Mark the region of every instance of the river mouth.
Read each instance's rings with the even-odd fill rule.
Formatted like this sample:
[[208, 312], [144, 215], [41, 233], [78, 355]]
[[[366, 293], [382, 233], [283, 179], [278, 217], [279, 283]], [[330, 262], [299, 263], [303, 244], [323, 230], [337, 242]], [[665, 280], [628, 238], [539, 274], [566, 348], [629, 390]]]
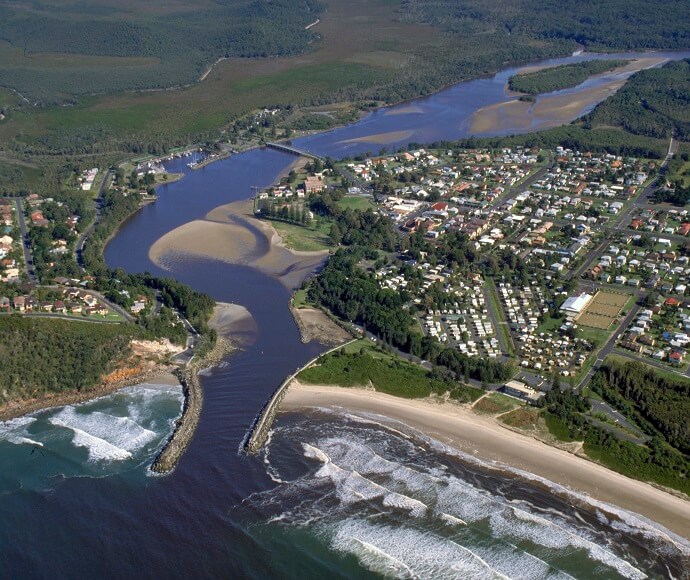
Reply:
[[[562, 518], [572, 512], [544, 490], [516, 490], [514, 480], [475, 473], [449, 460], [444, 452], [391, 436], [390, 430], [370, 423], [365, 429], [342, 415], [288, 412], [280, 416], [271, 440], [258, 460], [238, 452], [253, 419], [284, 378], [325, 349], [316, 340], [303, 344], [288, 307], [290, 291], [307, 272], [318, 268], [325, 257], [271, 253], [274, 235], [250, 220], [252, 210], [227, 210], [226, 205], [249, 198], [253, 187], [268, 187], [296, 158], [272, 150], [256, 150], [190, 172], [182, 159], [167, 164], [170, 171], [185, 172], [185, 179], [159, 188], [159, 198], [128, 221], [105, 250], [107, 264], [131, 271], [173, 276], [220, 301], [242, 305], [252, 316], [225, 322], [229, 328], [246, 334], [246, 342], [220, 365], [201, 377], [205, 398], [198, 429], [174, 473], [162, 479], [146, 476], [158, 440], [129, 423], [102, 435], [133, 458], [113, 460], [112, 465], [128, 466], [93, 480], [91, 473], [103, 460], [88, 462], [88, 448], [78, 447], [63, 476], [41, 467], [51, 465], [50, 446], [65, 444], [60, 437], [44, 436], [43, 456], [26, 444], [11, 446], [0, 492], [0, 558], [3, 572], [12, 577], [51, 574], [69, 577], [113, 576], [218, 577], [364, 577], [387, 558], [399, 556], [410, 567], [409, 556], [433, 565], [424, 554], [439, 554], [438, 564], [453, 572], [452, 543], [464, 543], [502, 571], [517, 571], [524, 577], [559, 577], [531, 558], [508, 549], [507, 541], [581, 577], [621, 577], [564, 540], [564, 548], [539, 545], [567, 535], [545, 522], [514, 521], [510, 502], [532, 501], [543, 518]], [[428, 98], [372, 113], [355, 125], [294, 141], [296, 146], [333, 158], [359, 154], [381, 146], [359, 138], [388, 133], [387, 148], [470, 137], [469, 119], [478, 109], [513, 98], [504, 94], [507, 77], [518, 69], [513, 67], [490, 78], [463, 83]], [[331, 454], [342, 468], [357, 472], [360, 458], [373, 449], [401, 474], [416, 470], [440, 480], [428, 488], [442, 498], [448, 489], [457, 501], [447, 518], [413, 518], [396, 495], [373, 494], [370, 500], [344, 505], [348, 488], [333, 477], [315, 477], [325, 464], [316, 457], [306, 457], [303, 442]], [[688, 570], [679, 554], [653, 540], [638, 541], [626, 522], [592, 519], [585, 513], [585, 524], [568, 516], [566, 530], [593, 539], [617, 556], [658, 577], [669, 576], [662, 560], [673, 558], [672, 572]], [[136, 423], [161, 437], [170, 431], [167, 422], [179, 414], [181, 393], [174, 392], [161, 402], [169, 414], [155, 418], [156, 426], [150, 426], [146, 415]], [[484, 511], [475, 531], [454, 530], [452, 517], [470, 521], [473, 507], [501, 505]], [[402, 489], [391, 491], [443, 509], [439, 501]], [[499, 567], [489, 553], [506, 555], [506, 563], [529, 562], [523, 567]], [[38, 441], [37, 427], [11, 434]], [[384, 475], [366, 475], [378, 485], [385, 486]], [[58, 418], [66, 425], [76, 419], [70, 414]], [[438, 538], [437, 542], [422, 544], [424, 538]], [[572, 60], [559, 59], [548, 64], [563, 64]], [[268, 518], [284, 515], [283, 523]], [[353, 472], [350, 482], [362, 482]], [[524, 534], [512, 534], [518, 524]], [[33, 484], [20, 487], [28, 477]]]

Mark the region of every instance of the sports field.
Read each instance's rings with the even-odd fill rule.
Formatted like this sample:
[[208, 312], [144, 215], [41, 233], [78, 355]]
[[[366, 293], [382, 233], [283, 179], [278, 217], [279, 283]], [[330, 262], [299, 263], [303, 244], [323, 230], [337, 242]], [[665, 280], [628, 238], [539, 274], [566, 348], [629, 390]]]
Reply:
[[588, 306], [576, 320], [579, 325], [606, 330], [610, 328], [614, 321], [620, 314], [628, 300], [630, 295], [612, 292], [598, 291]]

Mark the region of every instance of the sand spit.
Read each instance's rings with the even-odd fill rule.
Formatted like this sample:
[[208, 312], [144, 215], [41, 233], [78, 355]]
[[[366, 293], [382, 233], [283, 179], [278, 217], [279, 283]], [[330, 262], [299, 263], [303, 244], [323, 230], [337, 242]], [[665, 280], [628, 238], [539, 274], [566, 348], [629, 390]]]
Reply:
[[209, 326], [215, 330], [219, 336], [224, 338], [237, 347], [242, 348], [251, 345], [256, 339], [258, 332], [258, 328], [254, 319], [249, 311], [243, 306], [231, 303], [217, 302], [213, 315], [209, 322]]
[[277, 278], [289, 289], [297, 288], [305, 278], [320, 268], [328, 252], [299, 252], [286, 248], [281, 238], [271, 225], [254, 217], [252, 199], [223, 205], [209, 212], [203, 220], [195, 220], [177, 228], [157, 240], [149, 250], [149, 258], [161, 268], [170, 269], [177, 260], [198, 257], [217, 260], [232, 264], [250, 266]]
[[303, 384], [293, 380], [282, 403], [281, 409], [287, 411], [311, 407], [342, 407], [351, 412], [376, 413], [403, 423], [427, 435], [460, 451], [497, 464], [524, 471], [542, 477], [576, 492], [583, 492], [592, 498], [638, 513], [686, 538], [690, 538], [690, 501], [684, 500], [645, 483], [627, 478], [590, 461], [502, 427], [493, 418], [476, 415], [467, 407], [455, 404], [403, 399], [381, 393], [357, 389]]
[[[475, 112], [471, 118], [470, 131], [474, 134], [494, 133], [508, 126], [515, 131], [537, 131], [566, 124], [581, 115], [584, 111], [611, 96], [625, 84], [628, 78], [616, 78], [598, 87], [581, 91], [576, 94], [564, 94], [547, 97], [537, 97], [537, 102], [525, 102], [517, 99], [484, 107]], [[632, 61], [626, 65], [590, 78], [597, 78], [601, 76], [614, 74], [621, 75], [632, 73], [664, 63], [669, 59], [657, 58], [640, 58]], [[508, 94], [517, 94], [507, 91]]]

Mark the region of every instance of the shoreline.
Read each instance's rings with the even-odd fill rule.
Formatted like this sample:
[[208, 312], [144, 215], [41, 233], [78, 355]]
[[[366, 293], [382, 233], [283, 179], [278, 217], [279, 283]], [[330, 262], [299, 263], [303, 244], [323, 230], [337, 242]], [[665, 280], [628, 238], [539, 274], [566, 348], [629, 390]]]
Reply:
[[[362, 389], [317, 385], [305, 385], [294, 379], [289, 386], [282, 402], [280, 412], [298, 411], [307, 408], [343, 408], [350, 412], [376, 414], [403, 424], [459, 452], [477, 458], [483, 465], [538, 484], [542, 478], [562, 487], [571, 501], [579, 496], [605, 503], [640, 515], [663, 526], [686, 540], [690, 539], [690, 501], [664, 491], [648, 483], [628, 478], [590, 460], [546, 444], [534, 438], [503, 427], [493, 418], [474, 414], [468, 407], [456, 404], [406, 399]], [[529, 474], [536, 476], [533, 480]]]
[[113, 393], [126, 387], [144, 383], [176, 385], [181, 384], [174, 372], [178, 369], [173, 365], [158, 365], [157, 367], [140, 372], [125, 378], [108, 383], [104, 383], [83, 391], [73, 391], [55, 394], [49, 394], [39, 399], [33, 399], [9, 403], [0, 409], [0, 423], [29, 414], [61, 406], [85, 403]]

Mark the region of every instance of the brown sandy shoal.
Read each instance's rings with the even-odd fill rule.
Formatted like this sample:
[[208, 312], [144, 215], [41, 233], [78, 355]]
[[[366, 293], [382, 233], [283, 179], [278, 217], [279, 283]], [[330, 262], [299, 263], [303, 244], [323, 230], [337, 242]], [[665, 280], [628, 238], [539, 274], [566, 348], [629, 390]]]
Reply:
[[690, 538], [690, 501], [672, 495], [645, 483], [628, 478], [587, 460], [500, 426], [493, 418], [473, 414], [468, 408], [455, 404], [403, 399], [381, 393], [359, 389], [302, 384], [294, 380], [282, 404], [282, 410], [288, 411], [312, 407], [342, 407], [351, 412], [375, 413], [403, 423], [461, 451], [490, 462], [498, 462], [497, 468], [508, 466], [542, 477], [576, 492], [583, 492], [592, 498], [641, 514], [685, 538]]
[[344, 144], [349, 143], [367, 143], [384, 145], [389, 143], [403, 140], [409, 138], [414, 132], [411, 130], [399, 130], [401, 131], [396, 131], [376, 134], [344, 140], [338, 143]]
[[328, 251], [311, 252], [295, 251], [285, 247], [281, 238], [270, 224], [253, 217], [253, 201], [247, 200], [217, 207], [206, 215], [205, 219], [187, 223], [166, 234], [154, 243], [149, 251], [149, 258], [160, 267], [171, 270], [176, 259], [198, 257], [217, 260], [232, 264], [250, 266], [277, 278], [289, 288], [295, 288], [321, 265]]
[[[571, 122], [587, 107], [602, 101], [612, 95], [626, 83], [628, 79], [617, 79], [595, 88], [581, 91], [576, 94], [569, 94], [538, 98], [537, 102], [526, 102], [515, 99], [504, 103], [499, 103], [482, 108], [475, 112], [471, 118], [470, 132], [474, 134], [498, 131], [508, 126], [517, 130], [527, 130], [536, 131], [558, 126]], [[617, 73], [630, 73], [661, 64], [668, 58], [637, 58], [626, 65], [600, 75], [594, 75], [590, 78]]]
[[291, 307], [291, 311], [300, 331], [301, 340], [304, 344], [315, 340], [322, 344], [336, 346], [352, 339], [351, 335], [328, 317], [324, 312], [316, 308], [297, 308]]

